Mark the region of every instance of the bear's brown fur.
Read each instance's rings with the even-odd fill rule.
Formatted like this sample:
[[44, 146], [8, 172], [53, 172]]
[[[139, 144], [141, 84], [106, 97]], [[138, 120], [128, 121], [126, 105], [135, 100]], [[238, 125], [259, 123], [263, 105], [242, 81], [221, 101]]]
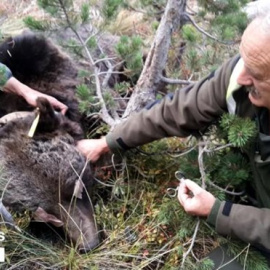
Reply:
[[[43, 98], [37, 100], [40, 116], [40, 120], [35, 135], [31, 139], [27, 134], [36, 115], [36, 111], [25, 117], [15, 119], [1, 124], [0, 131], [0, 164], [2, 171], [0, 186], [4, 205], [15, 211], [29, 210], [33, 212], [36, 219], [52, 223], [59, 226], [63, 225], [67, 233], [80, 249], [86, 251], [95, 247], [99, 242], [96, 225], [93, 214], [93, 209], [89, 195], [91, 193], [93, 178], [90, 168], [84, 156], [75, 149], [76, 140], [83, 138], [83, 132], [79, 123], [78, 103], [74, 94], [77, 71], [69, 58], [64, 55], [49, 41], [43, 37], [30, 34], [8, 39], [0, 45], [0, 61], [10, 68], [14, 76], [24, 83], [37, 90], [55, 97], [69, 107], [66, 116], [55, 112], [47, 100]], [[5, 115], [10, 112], [33, 109], [20, 97], [2, 92], [0, 98], [0, 115]]]

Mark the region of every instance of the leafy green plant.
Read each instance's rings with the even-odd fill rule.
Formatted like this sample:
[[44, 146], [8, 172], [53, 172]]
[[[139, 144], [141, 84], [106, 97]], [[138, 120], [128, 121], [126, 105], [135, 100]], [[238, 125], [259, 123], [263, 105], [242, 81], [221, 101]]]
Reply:
[[122, 36], [119, 42], [116, 46], [116, 50], [119, 55], [125, 62], [125, 75], [129, 77], [134, 80], [134, 78], [138, 77], [138, 76], [142, 69], [143, 63], [142, 44], [143, 46], [142, 40], [140, 37], [136, 36], [130, 37], [126, 36]]

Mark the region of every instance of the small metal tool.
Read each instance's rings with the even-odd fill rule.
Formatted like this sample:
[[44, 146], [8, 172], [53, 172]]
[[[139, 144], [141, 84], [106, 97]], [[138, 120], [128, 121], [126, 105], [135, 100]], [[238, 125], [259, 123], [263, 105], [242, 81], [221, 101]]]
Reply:
[[[175, 188], [167, 188], [167, 192], [168, 196], [172, 198], [177, 196], [178, 192], [179, 185]], [[175, 173], [175, 177], [179, 180], [179, 184], [183, 182], [184, 180], [185, 182], [185, 179], [184, 174], [180, 171], [176, 171]]]
[[185, 177], [183, 173], [184, 172], [178, 171], [176, 171], [175, 173], [175, 177], [180, 181], [181, 184], [184, 180], [185, 182]]

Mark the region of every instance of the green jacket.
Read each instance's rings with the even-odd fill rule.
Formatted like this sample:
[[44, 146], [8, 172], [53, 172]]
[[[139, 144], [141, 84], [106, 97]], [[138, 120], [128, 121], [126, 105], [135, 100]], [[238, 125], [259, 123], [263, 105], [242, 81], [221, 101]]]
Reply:
[[[160, 101], [133, 115], [126, 121], [117, 126], [113, 131], [106, 136], [106, 139], [110, 148], [114, 152], [121, 152], [140, 145], [165, 137], [176, 136], [185, 137], [192, 134], [196, 135], [201, 132], [212, 123], [216, 121], [223, 113], [227, 112], [234, 113], [240, 116], [254, 118], [258, 109], [253, 106], [249, 101], [248, 94], [244, 87], [239, 86], [235, 82], [237, 76], [234, 71], [239, 62], [239, 56], [236, 56], [229, 60], [218, 69], [207, 77], [194, 84], [179, 90], [173, 95], [169, 95]], [[268, 171], [270, 160], [270, 154], [264, 154], [264, 160], [262, 160], [258, 151], [255, 149], [250, 155], [251, 164], [254, 171], [254, 185], [261, 208], [237, 204], [216, 200], [207, 221], [214, 226], [217, 232], [221, 234], [236, 237], [246, 242], [270, 252], [270, 167]], [[269, 123], [265, 127], [269, 132]], [[263, 173], [259, 172], [263, 166]]]

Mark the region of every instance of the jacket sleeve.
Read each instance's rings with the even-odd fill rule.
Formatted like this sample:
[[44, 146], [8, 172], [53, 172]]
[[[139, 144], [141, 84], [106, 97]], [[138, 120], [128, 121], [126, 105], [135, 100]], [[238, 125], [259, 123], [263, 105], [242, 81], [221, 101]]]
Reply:
[[5, 65], [1, 63], [0, 64], [0, 88], [1, 90], [6, 83], [12, 76], [12, 74], [9, 68]]
[[270, 209], [264, 208], [258, 208], [251, 206], [242, 205], [238, 204], [233, 204], [229, 202], [222, 202], [217, 199], [207, 220], [207, 222], [215, 227], [216, 231], [220, 234], [237, 238], [267, 252], [270, 252]]
[[205, 78], [194, 84], [179, 90], [173, 94], [167, 96], [144, 109], [140, 112], [132, 115], [124, 122], [116, 126], [114, 130], [105, 137], [110, 149], [114, 152], [122, 151], [165, 137], [176, 136], [185, 137], [192, 134], [197, 134], [197, 132], [205, 128], [220, 116], [222, 113], [227, 111], [226, 98], [226, 94], [230, 78], [233, 68], [239, 57], [234, 57], [221, 66], [220, 68]]

